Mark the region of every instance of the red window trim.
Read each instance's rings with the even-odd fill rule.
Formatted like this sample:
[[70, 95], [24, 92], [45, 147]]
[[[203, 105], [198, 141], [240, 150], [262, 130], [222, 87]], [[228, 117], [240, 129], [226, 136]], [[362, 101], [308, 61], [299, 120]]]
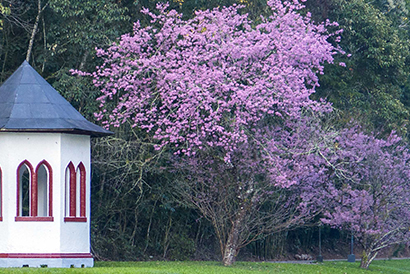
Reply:
[[64, 222], [87, 222], [87, 218], [85, 217], [65, 217], [64, 220]]
[[76, 215], [76, 175], [75, 168], [72, 162], [71, 161], [68, 165], [69, 173], [70, 171], [69, 182], [69, 216], [71, 217], [75, 217]]
[[33, 200], [34, 196], [32, 190], [33, 192], [33, 183], [35, 180], [35, 173], [33, 169], [33, 167], [29, 161], [25, 160], [24, 161], [20, 163], [17, 169], [17, 211], [16, 215], [17, 217], [21, 217], [23, 216], [19, 216], [20, 212], [20, 185], [19, 176], [20, 168], [24, 165], [26, 165], [30, 172], [30, 186], [31, 191], [30, 196], [31, 194], [30, 201], [30, 214], [31, 216], [35, 216], [33, 210], [33, 202], [35, 203]]
[[15, 221], [32, 222], [52, 222], [54, 221], [54, 217], [50, 216], [43, 217], [35, 216], [16, 216], [15, 219]]
[[[53, 207], [52, 209], [53, 201], [53, 194], [52, 196], [53, 188], [53, 173], [51, 165], [45, 160], [42, 160], [37, 166], [35, 171], [36, 175], [35, 177], [36, 181], [35, 180], [35, 185], [36, 191], [38, 188], [38, 178], [37, 174], [39, 169], [42, 165], [45, 165], [47, 167], [48, 175], [48, 188], [49, 193], [48, 202], [49, 203], [48, 208], [49, 210], [47, 218], [48, 217], [52, 217], [53, 215]], [[36, 204], [36, 206], [37, 207], [38, 204], [38, 194], [36, 198], [35, 196]], [[37, 216], [38, 210], [37, 208], [36, 208], [36, 216]], [[37, 195], [37, 190], [36, 193]]]
[[[84, 165], [81, 161], [78, 165], [76, 170], [71, 160], [66, 169], [68, 168], [70, 173], [69, 180], [69, 210], [68, 215], [64, 219], [65, 222], [87, 222], [86, 213], [86, 170]], [[77, 216], [77, 199], [81, 200], [80, 201], [79, 216]], [[79, 184], [80, 190], [79, 197], [77, 197], [77, 184]], [[77, 172], [80, 172], [79, 182], [77, 182]], [[66, 190], [67, 192], [67, 185]]]
[[80, 217], [85, 217], [86, 215], [86, 171], [83, 163], [81, 161], [77, 168], [80, 173]]
[[[45, 160], [42, 160], [37, 166], [34, 173], [33, 165], [27, 160], [25, 160], [21, 163], [20, 163], [17, 169], [17, 213], [14, 221], [52, 221], [55, 219], [52, 217], [53, 211], [52, 205], [53, 203], [53, 198], [52, 194], [53, 188], [53, 173], [51, 165]], [[49, 194], [48, 200], [49, 206], [49, 216], [38, 217], [38, 180], [37, 175], [39, 168], [43, 165], [47, 166], [48, 176], [48, 188]], [[20, 185], [19, 176], [20, 168], [24, 165], [26, 165], [30, 172], [30, 216], [19, 216], [20, 210]]]

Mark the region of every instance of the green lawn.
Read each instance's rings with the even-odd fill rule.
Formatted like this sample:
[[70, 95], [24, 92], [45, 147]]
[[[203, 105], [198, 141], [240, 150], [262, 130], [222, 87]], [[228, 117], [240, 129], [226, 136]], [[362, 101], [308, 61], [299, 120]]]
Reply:
[[43, 269], [26, 268], [0, 269], [0, 273], [17, 273], [70, 273], [121, 274], [194, 274], [198, 273], [205, 274], [239, 274], [276, 273], [291, 274], [289, 273], [304, 274], [364, 274], [362, 273], [370, 274], [385, 273], [389, 274], [410, 273], [410, 260], [393, 260], [389, 261], [377, 261], [372, 264], [369, 270], [362, 270], [358, 268], [359, 263], [335, 262], [326, 262], [322, 264], [287, 264], [265, 263], [258, 263], [238, 262], [234, 267], [223, 267], [219, 262], [97, 262], [94, 268], [80, 269]]

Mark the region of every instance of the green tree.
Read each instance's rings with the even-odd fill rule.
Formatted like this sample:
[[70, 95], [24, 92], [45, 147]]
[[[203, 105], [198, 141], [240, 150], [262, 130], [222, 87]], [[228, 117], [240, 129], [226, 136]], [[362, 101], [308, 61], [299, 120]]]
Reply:
[[46, 67], [48, 75], [48, 80], [52, 82], [54, 87], [74, 105], [84, 115], [89, 119], [93, 119], [93, 114], [96, 110], [96, 99], [98, 92], [88, 79], [80, 79], [69, 72], [70, 69], [88, 69], [93, 68], [98, 64], [94, 58], [96, 47], [104, 47], [111, 44], [116, 37], [133, 26], [130, 21], [129, 9], [120, 1], [105, 0], [99, 1], [85, 1], [51, 0], [49, 13], [52, 21], [49, 26], [47, 44], [47, 52], [42, 58], [44, 62], [47, 62]]
[[[348, 54], [337, 57], [337, 61], [346, 63], [346, 67], [327, 66], [325, 75], [320, 78], [321, 87], [317, 91], [317, 96], [327, 99], [333, 103], [335, 107], [344, 111], [345, 122], [349, 122], [353, 116], [370, 130], [385, 133], [389, 132], [394, 129], [402, 133], [407, 133], [407, 121], [409, 113], [409, 106], [404, 99], [405, 92], [403, 88], [407, 83], [409, 74], [408, 61], [410, 54], [406, 28], [402, 27], [407, 21], [402, 15], [406, 12], [402, 10], [393, 12], [391, 8], [380, 1], [371, 2], [362, 0], [313, 0], [308, 2], [309, 8], [312, 12], [314, 18], [321, 18], [326, 15], [332, 21], [338, 22], [343, 31], [340, 45]], [[398, 5], [398, 1], [388, 1], [388, 3], [396, 3], [395, 7], [405, 8]]]
[[[9, 15], [10, 13], [10, 8], [8, 7], [4, 7], [0, 2], [0, 13], [3, 15]], [[4, 19], [0, 19], [0, 29], [4, 28], [3, 27], [3, 25]]]

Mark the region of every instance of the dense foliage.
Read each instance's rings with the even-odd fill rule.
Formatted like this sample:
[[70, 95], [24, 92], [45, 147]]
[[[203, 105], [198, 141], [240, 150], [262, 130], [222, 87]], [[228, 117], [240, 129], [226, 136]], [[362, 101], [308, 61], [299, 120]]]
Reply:
[[[95, 84], [100, 87], [103, 94], [99, 99], [102, 109], [97, 118], [104, 119], [103, 123], [118, 127], [126, 121], [132, 121], [134, 125], [154, 132], [153, 137], [160, 141], [157, 149], [169, 144], [179, 147], [176, 152], [190, 155], [204, 147], [217, 147], [228, 153], [235, 150], [236, 146], [249, 140], [249, 131], [259, 131], [260, 121], [270, 116], [274, 119], [299, 118], [302, 108], [312, 108], [315, 112], [325, 107], [309, 98], [318, 84], [317, 73], [323, 73], [323, 62], [332, 62], [336, 49], [326, 41], [329, 36], [326, 32], [325, 24], [315, 25], [309, 22], [309, 18], [300, 16], [297, 11], [302, 6], [290, 4], [284, 5], [279, 1], [268, 1], [273, 12], [254, 28], [246, 15], [239, 15], [236, 6], [197, 13], [194, 18], [187, 21], [181, 19], [182, 15], [174, 11], [166, 11], [167, 5], [158, 5], [159, 15], [144, 10], [156, 26], [141, 27], [139, 22], [135, 23], [133, 34], [124, 34], [118, 42], [106, 50], [98, 50], [97, 55], [105, 61], [94, 74]], [[107, 108], [106, 103], [113, 100], [117, 102], [114, 109]]]
[[410, 169], [408, 165], [410, 155], [408, 150], [397, 136], [393, 134], [385, 140], [380, 140], [357, 131], [357, 129], [343, 130], [334, 140], [338, 145], [337, 150], [330, 153], [327, 157], [330, 166], [339, 169], [335, 183], [329, 186], [322, 198], [331, 200], [327, 202], [325, 217], [322, 221], [335, 227], [347, 229], [351, 231], [362, 246], [363, 252], [361, 267], [367, 268], [380, 251], [387, 247], [409, 241], [410, 213], [409, 209], [410, 203], [409, 194]]
[[[294, 121], [302, 118], [304, 111], [323, 112], [330, 110], [328, 105], [309, 99], [318, 84], [317, 74], [323, 73], [323, 62], [333, 63], [333, 54], [339, 53], [327, 40], [332, 34], [327, 34], [326, 27], [335, 25], [329, 22], [316, 25], [310, 22], [309, 16], [304, 17], [297, 12], [303, 7], [297, 1], [291, 2], [267, 1], [272, 13], [253, 26], [247, 15], [239, 15], [237, 6], [196, 12], [192, 19], [184, 20], [175, 10], [167, 11], [167, 5], [157, 5], [159, 15], [146, 10], [142, 11], [152, 18], [150, 27], [141, 27], [139, 22], [135, 23], [133, 33], [123, 35], [120, 40], [106, 50], [98, 50], [97, 55], [103, 58], [104, 62], [93, 75], [95, 85], [100, 88], [103, 94], [99, 99], [102, 109], [97, 118], [103, 119], [105, 124], [117, 127], [124, 123], [132, 121], [132, 126], [141, 128], [158, 140], [157, 149], [172, 150], [184, 160], [181, 167], [174, 166], [179, 172], [188, 166], [188, 177], [183, 179], [182, 201], [191, 201], [215, 227], [225, 265], [231, 265], [242, 246], [262, 235], [286, 229], [315, 216], [315, 210], [305, 208], [310, 201], [299, 200], [301, 190], [309, 191], [314, 189], [301, 179], [295, 184], [292, 177], [288, 178], [286, 170], [278, 167], [290, 165], [282, 148], [293, 144], [283, 131], [294, 128]], [[273, 175], [266, 176], [269, 169]], [[111, 110], [112, 101], [116, 103]]]
[[306, 3], [312, 8], [313, 15], [316, 20], [327, 18], [338, 22], [343, 31], [340, 45], [348, 54], [337, 58], [346, 64], [345, 68], [330, 66], [326, 68], [326, 74], [320, 79], [321, 87], [317, 90], [320, 97], [326, 98], [337, 108], [343, 110], [346, 116], [344, 119], [348, 122], [354, 116], [370, 131], [382, 133], [387, 137], [392, 129], [406, 135], [409, 112], [408, 90], [409, 64], [408, 28], [407, 9], [402, 1], [381, 1], [347, 0], [313, 0]]

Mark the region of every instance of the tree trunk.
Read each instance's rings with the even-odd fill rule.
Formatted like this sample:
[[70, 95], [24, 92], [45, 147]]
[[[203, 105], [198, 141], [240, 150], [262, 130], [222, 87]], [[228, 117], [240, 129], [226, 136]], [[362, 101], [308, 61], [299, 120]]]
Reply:
[[367, 269], [371, 263], [375, 258], [377, 256], [378, 252], [374, 252], [370, 251], [370, 252], [363, 251], [362, 257], [361, 260], [360, 268]]
[[86, 50], [82, 58], [79, 68], [80, 71], [83, 71], [84, 68], [87, 60], [88, 54], [89, 56], [89, 52], [90, 51]]
[[235, 220], [232, 225], [230, 232], [228, 236], [227, 242], [225, 246], [223, 257], [223, 262], [224, 266], [230, 266], [234, 263], [239, 250], [240, 239], [240, 235], [243, 223], [244, 216], [246, 211], [242, 208], [238, 214]]
[[35, 21], [31, 35], [27, 52], [26, 57], [26, 61], [29, 62], [30, 57], [32, 49], [34, 43], [34, 39], [37, 32], [39, 22], [41, 13], [41, 2], [42, 1], [38, 0], [38, 13], [36, 17]]
[[[46, 56], [47, 56], [46, 51], [47, 53], [47, 41], [46, 28], [45, 24], [44, 15], [42, 19], [43, 29], [43, 51], [44, 56]], [[42, 66], [42, 71], [43, 73], [45, 69], [46, 57], [45, 57], [44, 58]]]
[[26, 61], [29, 62], [30, 57], [32, 50], [34, 42], [34, 39], [37, 32], [38, 27], [41, 14], [48, 5], [48, 1], [42, 8], [41, 5], [41, 0], [38, 0], [37, 5], [38, 3], [38, 13], [36, 17], [35, 21], [31, 35], [27, 52], [26, 57]]

